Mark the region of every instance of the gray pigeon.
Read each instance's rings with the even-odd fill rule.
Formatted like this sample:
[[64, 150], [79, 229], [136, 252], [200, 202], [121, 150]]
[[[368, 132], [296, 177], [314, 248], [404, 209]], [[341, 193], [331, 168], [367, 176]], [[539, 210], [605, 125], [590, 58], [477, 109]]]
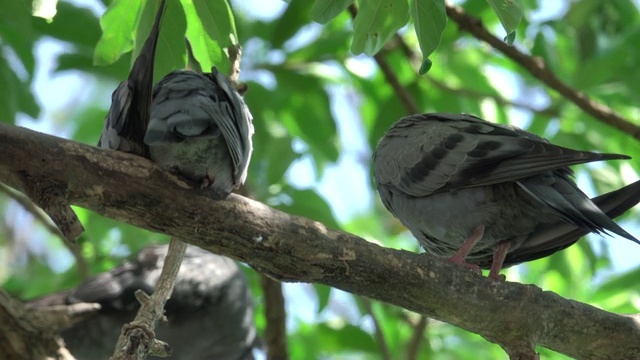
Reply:
[[216, 198], [224, 198], [245, 182], [252, 150], [252, 138], [253, 132], [252, 117], [241, 96], [226, 77], [213, 68], [211, 73], [202, 73], [185, 70], [175, 71], [167, 75], [152, 88], [153, 68], [156, 45], [165, 4], [163, 0], [157, 13], [153, 27], [127, 79], [112, 94], [112, 104], [104, 125], [98, 146], [148, 157], [164, 169], [181, 176], [197, 188], [208, 188]]
[[200, 73], [187, 70], [174, 71], [163, 78], [154, 88], [149, 127], [144, 138], [145, 144], [149, 147], [151, 159], [162, 167], [193, 181], [201, 188], [211, 187], [223, 198], [245, 181], [252, 150], [251, 138], [253, 134], [252, 116], [242, 98], [226, 77], [213, 68], [211, 73]]
[[[174, 291], [166, 306], [167, 322], [160, 323], [155, 331], [159, 339], [169, 342], [173, 351], [172, 358], [190, 360], [218, 359], [223, 360], [253, 360], [253, 349], [258, 343], [253, 314], [253, 298], [242, 270], [230, 259], [216, 255], [194, 246], [188, 246], [184, 259], [176, 280]], [[106, 359], [113, 354], [113, 349], [123, 325], [135, 317], [139, 304], [133, 293], [140, 289], [150, 294], [154, 289], [161, 271], [167, 251], [167, 245], [157, 245], [144, 248], [135, 259], [86, 281], [77, 288], [49, 295], [29, 303], [31, 307], [74, 304], [81, 302], [99, 303], [102, 308], [98, 314], [77, 324], [61, 333], [67, 347], [78, 360]]]
[[638, 240], [615, 223], [612, 219], [640, 202], [640, 182], [636, 182], [621, 189], [590, 200], [577, 186], [572, 178], [573, 173], [567, 166], [595, 161], [615, 159], [629, 159], [625, 155], [597, 153], [573, 150], [554, 145], [541, 137], [517, 128], [490, 123], [475, 116], [441, 113], [405, 116], [394, 124], [380, 141], [373, 156], [373, 163], [376, 186], [385, 207], [407, 227], [429, 253], [473, 269], [490, 268], [490, 277], [498, 279], [501, 268], [548, 256], [571, 245], [588, 232], [604, 234], [611, 232], [640, 244]]
[[101, 136], [98, 142], [98, 147], [122, 151], [148, 157], [148, 151], [143, 141], [149, 121], [149, 109], [151, 105], [151, 94], [153, 82], [153, 70], [157, 41], [159, 36], [161, 20], [166, 6], [166, 0], [162, 0], [155, 18], [151, 32], [146, 40], [140, 53], [136, 59], [127, 80], [122, 82], [112, 94], [112, 104], [106, 118]]

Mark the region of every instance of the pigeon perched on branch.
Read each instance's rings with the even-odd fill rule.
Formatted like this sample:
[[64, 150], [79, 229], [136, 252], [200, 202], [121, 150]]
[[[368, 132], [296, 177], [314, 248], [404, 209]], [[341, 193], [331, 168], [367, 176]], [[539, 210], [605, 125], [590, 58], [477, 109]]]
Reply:
[[573, 150], [554, 145], [541, 137], [517, 128], [490, 123], [475, 116], [442, 113], [406, 116], [394, 124], [380, 141], [373, 156], [374, 175], [377, 189], [385, 207], [407, 227], [429, 253], [473, 269], [490, 268], [490, 278], [498, 278], [501, 268], [548, 256], [573, 244], [586, 233], [613, 233], [640, 244], [640, 241], [616, 224], [612, 219], [640, 202], [640, 181], [615, 191], [590, 200], [578, 187], [572, 179], [573, 172], [567, 166], [595, 161], [630, 158], [624, 155], [597, 153]]
[[150, 158], [164, 169], [181, 176], [199, 188], [210, 188], [215, 196], [222, 199], [245, 182], [252, 150], [252, 138], [253, 133], [252, 116], [242, 98], [228, 78], [213, 68], [211, 73], [202, 73], [186, 70], [177, 70], [167, 75], [152, 88], [153, 64], [162, 16], [166, 3], [162, 0], [152, 30], [126, 81], [120, 84], [112, 96], [112, 104], [104, 125], [98, 146], [132, 153]]
[[[213, 68], [211, 73], [202, 73], [190, 71], [175, 71], [165, 76], [156, 86], [152, 88], [153, 71], [156, 45], [166, 1], [162, 0], [151, 31], [126, 81], [120, 84], [112, 96], [112, 105], [106, 118], [98, 146], [131, 153], [149, 158], [162, 168], [182, 177], [196, 188], [207, 188], [215, 198], [225, 198], [245, 181], [252, 150], [251, 137], [253, 133], [252, 117], [240, 94], [226, 77]], [[231, 336], [235, 330], [232, 325], [219, 333]], [[203, 356], [202, 358], [235, 359], [239, 357]], [[209, 326], [227, 326], [222, 320], [217, 325], [212, 322]], [[172, 238], [172, 244], [180, 244], [180, 239]], [[177, 284], [172, 299], [179, 293]], [[170, 336], [171, 340], [176, 341], [176, 336]]]
[[220, 192], [223, 198], [245, 181], [252, 150], [251, 137], [253, 133], [252, 116], [242, 98], [226, 77], [213, 68], [211, 73], [200, 73], [188, 70], [174, 71], [163, 78], [154, 88], [149, 127], [144, 138], [145, 144], [149, 147], [151, 159], [162, 167], [198, 183], [200, 187], [210, 187]]

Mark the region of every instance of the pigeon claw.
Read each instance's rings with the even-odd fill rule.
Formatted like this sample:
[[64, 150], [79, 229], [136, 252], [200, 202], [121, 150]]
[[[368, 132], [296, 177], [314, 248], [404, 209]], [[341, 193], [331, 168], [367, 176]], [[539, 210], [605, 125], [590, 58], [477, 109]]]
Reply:
[[490, 269], [489, 278], [501, 281], [505, 281], [506, 277], [500, 274], [500, 270], [501, 270], [509, 248], [511, 244], [507, 241], [502, 241], [504, 242], [499, 243], [494, 252], [492, 264]]

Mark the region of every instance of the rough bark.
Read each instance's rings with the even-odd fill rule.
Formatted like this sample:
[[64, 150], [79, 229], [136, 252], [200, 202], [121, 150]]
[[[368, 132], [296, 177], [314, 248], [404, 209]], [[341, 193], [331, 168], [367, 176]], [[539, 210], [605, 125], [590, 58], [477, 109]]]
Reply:
[[532, 285], [494, 281], [430, 256], [384, 248], [351, 234], [330, 229], [315, 221], [286, 214], [255, 201], [235, 195], [224, 201], [214, 201], [180, 183], [146, 159], [114, 151], [106, 150], [0, 123], [0, 181], [35, 199], [43, 192], [64, 194], [66, 201], [120, 221], [173, 236], [216, 253], [243, 261], [274, 278], [283, 281], [320, 283], [402, 307], [469, 330], [501, 345], [512, 358], [533, 358], [537, 344], [573, 357], [587, 359], [605, 359], [640, 358], [640, 335], [639, 316], [613, 314], [586, 304], [568, 300]]
[[60, 330], [96, 313], [99, 309], [99, 305], [95, 304], [80, 303], [67, 306], [62, 305], [37, 308], [30, 308], [7, 294], [4, 290], [0, 289], [0, 358], [8, 360], [19, 360], [23, 359], [38, 360], [71, 360], [75, 359], [66, 349], [62, 340], [58, 334]]

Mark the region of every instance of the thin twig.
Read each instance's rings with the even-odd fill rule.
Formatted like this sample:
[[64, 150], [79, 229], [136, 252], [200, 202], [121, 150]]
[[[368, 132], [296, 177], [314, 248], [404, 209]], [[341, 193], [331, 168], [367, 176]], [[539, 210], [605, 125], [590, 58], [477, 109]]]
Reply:
[[385, 338], [383, 330], [379, 321], [373, 310], [371, 302], [368, 298], [360, 298], [363, 305], [368, 315], [370, 315], [373, 322], [375, 331], [374, 335], [380, 349], [381, 355], [384, 360], [390, 360], [392, 359], [387, 342]]
[[412, 324], [414, 330], [411, 338], [407, 346], [407, 360], [417, 360], [420, 353], [419, 351], [421, 346], [424, 339], [424, 334], [429, 320], [427, 316], [421, 315], [417, 323]]
[[[400, 82], [398, 78], [386, 59], [383, 50], [373, 56], [378, 66], [384, 75], [386, 80], [391, 86], [402, 103], [405, 109], [408, 114], [416, 114], [421, 112], [414, 98]], [[362, 298], [362, 302], [367, 312], [371, 316], [375, 329], [375, 337], [380, 349], [383, 359], [388, 360], [392, 359], [384, 334], [383, 330], [373, 310], [370, 299]], [[355, 4], [352, 4], [347, 8], [353, 20], [356, 18], [358, 10]], [[399, 35], [395, 37], [400, 40], [400, 43], [408, 52], [410, 62], [413, 56], [412, 52]], [[419, 350], [419, 341], [414, 345], [415, 351]], [[410, 351], [414, 350], [411, 346]], [[412, 345], [415, 340], [412, 339]]]
[[22, 194], [16, 191], [1, 183], [0, 184], [0, 192], [4, 193], [20, 205], [35, 218], [51, 233], [59, 237], [64, 241], [64, 237], [60, 231], [51, 221], [29, 198]]
[[[467, 88], [456, 88], [427, 74], [425, 77], [430, 81], [438, 88], [445, 91], [459, 95], [475, 99], [491, 99], [498, 105], [519, 108], [542, 115], [550, 117], [559, 117], [559, 112], [554, 108], [550, 107], [539, 109], [533, 107], [527, 104], [512, 101], [497, 95], [487, 94]], [[398, 48], [410, 62], [414, 69], [418, 69], [421, 64], [420, 55], [406, 43], [402, 37], [396, 33], [393, 38], [382, 51], [385, 52]]]
[[158, 322], [164, 318], [164, 307], [166, 302], [172, 294], [176, 278], [186, 250], [187, 244], [176, 238], [172, 238], [170, 243], [162, 270], [153, 294], [149, 296], [139, 290], [135, 294], [142, 305], [133, 321], [123, 326], [112, 360], [136, 360], [145, 359], [148, 354], [164, 357], [170, 355], [170, 349], [167, 344], [156, 339], [154, 330]]
[[87, 279], [89, 275], [89, 268], [86, 260], [83, 256], [81, 246], [77, 244], [72, 244], [66, 240], [64, 236], [60, 230], [41, 209], [36, 206], [29, 198], [1, 183], [0, 184], [0, 192], [5, 194], [21, 206], [37, 220], [52, 234], [60, 238], [65, 246], [75, 258], [79, 276], [81, 281]]
[[267, 360], [285, 360], [289, 358], [287, 348], [286, 325], [286, 317], [285, 302], [282, 290], [282, 286], [281, 282], [272, 279], [260, 273], [260, 278], [261, 286], [263, 291], [266, 323], [265, 336], [265, 340], [267, 347]]
[[433, 85], [442, 90], [459, 95], [479, 100], [484, 99], [491, 99], [498, 105], [505, 106], [509, 106], [526, 110], [535, 113], [550, 117], [558, 117], [559, 115], [558, 111], [554, 108], [550, 107], [539, 109], [536, 108], [524, 103], [515, 102], [499, 96], [491, 95], [470, 89], [464, 88], [454, 88], [432, 76], [426, 75], [426, 77]]
[[463, 9], [455, 5], [447, 4], [446, 9], [448, 17], [456, 23], [463, 30], [468, 32], [478, 39], [487, 43], [523, 67], [532, 75], [538, 79], [595, 118], [620, 130], [640, 140], [640, 126], [634, 124], [607, 106], [592, 100], [585, 94], [574, 89], [562, 81], [547, 67], [542, 59], [538, 57], [533, 57], [523, 53], [515, 47], [509, 45], [489, 32], [482, 24], [480, 20], [465, 13]]
[[242, 95], [247, 91], [248, 87], [247, 85], [242, 83], [239, 81], [240, 71], [240, 65], [242, 57], [242, 47], [238, 44], [233, 44], [228, 49], [228, 54], [231, 65], [228, 76], [230, 81], [238, 92]]
[[242, 47], [238, 44], [234, 44], [236, 45], [231, 45], [228, 49], [229, 59], [231, 63], [229, 77], [233, 84], [239, 81], [240, 68], [240, 64], [242, 56]]

